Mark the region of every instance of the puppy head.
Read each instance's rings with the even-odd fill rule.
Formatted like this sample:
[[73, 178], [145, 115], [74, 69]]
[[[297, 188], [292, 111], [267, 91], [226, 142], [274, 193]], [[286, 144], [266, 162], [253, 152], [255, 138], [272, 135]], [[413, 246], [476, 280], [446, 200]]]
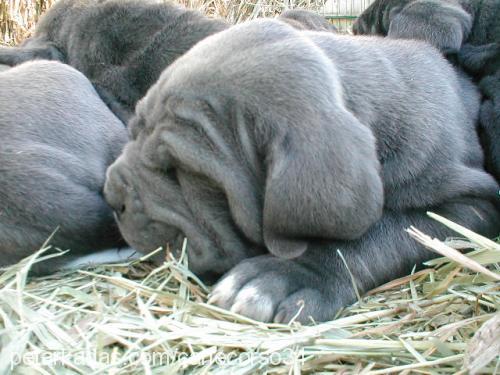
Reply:
[[[122, 154], [108, 170], [104, 191], [105, 198], [114, 211], [121, 233], [130, 245], [143, 253], [147, 253], [159, 247], [170, 248], [177, 255], [182, 246], [184, 238], [188, 238], [189, 265], [191, 270], [201, 276], [212, 274], [223, 274], [245, 257], [258, 254], [256, 249], [245, 243], [237, 231], [232, 231], [225, 200], [218, 198], [220, 192], [208, 185], [207, 181], [200, 178], [189, 171], [178, 169], [174, 159], [168, 153], [162, 140], [164, 124], [175, 124], [177, 120], [170, 105], [163, 106], [163, 102], [156, 102], [153, 98], [160, 99], [157, 86], [151, 90], [147, 98], [138, 104], [136, 115], [130, 122], [131, 141], [127, 144]], [[205, 215], [214, 213], [214, 217]]]
[[[106, 194], [111, 205], [118, 209], [133, 196], [142, 202], [140, 209], [144, 224], [124, 224], [138, 220], [126, 208], [118, 218], [125, 238], [134, 246], [152, 246], [142, 233], [151, 220], [173, 226], [157, 237], [165, 240], [182, 232], [201, 254], [209, 253], [214, 264], [221, 261], [217, 254], [236, 260], [255, 254], [254, 248], [264, 247], [276, 255], [291, 258], [303, 254], [311, 238], [357, 238], [380, 216], [382, 207], [382, 188], [373, 134], [343, 107], [341, 83], [334, 66], [324, 53], [301, 33], [278, 21], [260, 20], [237, 26], [205, 39], [167, 69], [138, 107], [136, 119], [130, 127], [133, 139], [122, 156], [109, 171]], [[126, 175], [127, 182], [120, 182], [118, 175]]]

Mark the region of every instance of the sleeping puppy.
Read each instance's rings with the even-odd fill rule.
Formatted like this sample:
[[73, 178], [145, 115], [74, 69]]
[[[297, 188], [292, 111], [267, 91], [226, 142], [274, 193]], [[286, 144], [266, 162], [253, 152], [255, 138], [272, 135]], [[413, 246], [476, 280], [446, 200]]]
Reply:
[[0, 72], [0, 155], [0, 267], [14, 263], [38, 250], [51, 235], [56, 232], [50, 244], [64, 250], [71, 249], [71, 256], [57, 258], [37, 265], [36, 273], [52, 272], [69, 259], [88, 252], [124, 245], [113, 217], [113, 213], [102, 196], [106, 169], [118, 156], [127, 139], [126, 131], [122, 123], [114, 116], [100, 99], [90, 83], [83, 75], [71, 67], [57, 62], [41, 61], [26, 63]]
[[[496, 235], [500, 217], [492, 201], [499, 186], [482, 168], [482, 154], [474, 128], [480, 99], [472, 83], [457, 74], [433, 47], [421, 42], [338, 35], [328, 32], [299, 31], [277, 20], [259, 20], [237, 26], [203, 40], [167, 69], [141, 102], [130, 125], [131, 140], [115, 163], [108, 169], [104, 195], [117, 214], [120, 230], [129, 244], [144, 252], [168, 243], [176, 246], [184, 235], [188, 240], [189, 265], [196, 274], [228, 271], [213, 292], [212, 303], [262, 321], [288, 322], [297, 312], [300, 300], [305, 304], [297, 318], [303, 322], [331, 319], [339, 308], [355, 300], [355, 292], [346, 266], [353, 274], [360, 292], [410, 272], [413, 266], [433, 256], [403, 232], [410, 224], [441, 239], [452, 233], [426, 217], [426, 210], [434, 211], [488, 236]], [[345, 256], [345, 265], [337, 250]]]
[[136, 103], [157, 79], [164, 68], [204, 37], [229, 27], [225, 22], [213, 19], [209, 19], [194, 11], [184, 9], [172, 4], [161, 2], [130, 0], [60, 0], [42, 17], [36, 28], [34, 35], [18, 47], [0, 47], [0, 64], [15, 65], [32, 59], [45, 59], [62, 61], [74, 67], [84, 74], [94, 85], [103, 99], [113, 111], [117, 115], [125, 122], [133, 112]]
[[[441, 49], [443, 53], [461, 69], [467, 72], [478, 82], [486, 77], [490, 77], [494, 80], [500, 70], [500, 1], [464, 0], [377, 0], [358, 18], [353, 27], [353, 31], [357, 34], [367, 34], [386, 35], [392, 38], [399, 38], [424, 40]], [[495, 112], [497, 107], [492, 105], [491, 101], [487, 100], [484, 104], [479, 130], [483, 147], [485, 151], [487, 170], [491, 173], [500, 181], [500, 149], [497, 145], [500, 141], [500, 125], [495, 119], [500, 117], [500, 112]], [[484, 96], [491, 97], [488, 93], [482, 90]], [[500, 91], [493, 96], [500, 97]]]

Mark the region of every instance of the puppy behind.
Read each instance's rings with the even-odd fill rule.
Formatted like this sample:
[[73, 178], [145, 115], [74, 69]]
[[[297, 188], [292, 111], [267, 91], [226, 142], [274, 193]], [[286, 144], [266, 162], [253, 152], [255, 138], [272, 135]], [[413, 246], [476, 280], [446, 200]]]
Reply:
[[125, 122], [132, 115], [136, 103], [157, 79], [162, 71], [166, 67], [204, 37], [229, 27], [224, 21], [206, 18], [196, 11], [188, 10], [169, 3], [132, 0], [60, 0], [42, 17], [37, 26], [34, 35], [18, 47], [0, 47], [0, 63], [13, 66], [23, 62], [35, 59], [45, 59], [62, 61], [72, 66], [81, 72], [92, 82], [106, 104]]
[[[115, 160], [127, 139], [126, 131], [122, 123], [114, 116], [100, 99], [90, 83], [83, 75], [71, 67], [57, 62], [40, 61], [25, 63], [0, 73], [0, 136], [2, 140], [0, 149], [0, 266], [11, 264], [33, 253], [56, 231], [51, 244], [64, 250], [71, 249], [72, 256], [123, 245], [112, 214], [102, 195], [106, 168]], [[51, 272], [59, 266], [51, 260], [50, 264], [41, 263], [37, 272]], [[58, 257], [55, 262], [64, 262]]]

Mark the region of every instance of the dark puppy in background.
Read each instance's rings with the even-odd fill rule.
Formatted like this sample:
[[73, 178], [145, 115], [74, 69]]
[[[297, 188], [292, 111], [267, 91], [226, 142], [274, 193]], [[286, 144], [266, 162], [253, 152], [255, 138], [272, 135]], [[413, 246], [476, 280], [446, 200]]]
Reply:
[[[144, 96], [149, 88], [158, 78], [163, 70], [200, 40], [229, 26], [225, 21], [207, 18], [197, 11], [184, 9], [177, 5], [165, 2], [130, 0], [60, 0], [42, 17], [36, 28], [34, 35], [18, 47], [0, 47], [0, 64], [16, 65], [25, 61], [36, 59], [57, 60], [71, 65], [87, 76], [111, 110], [126, 123], [133, 112], [137, 101]], [[323, 18], [307, 11], [291, 11], [284, 18], [292, 17], [296, 27], [303, 28], [328, 28], [328, 22]]]
[[[167, 243], [177, 248], [185, 235], [188, 240], [189, 265], [196, 274], [228, 272], [213, 291], [212, 302], [261, 321], [287, 322], [297, 313], [301, 300], [305, 305], [298, 318], [302, 322], [331, 319], [339, 308], [356, 300], [348, 266], [361, 293], [406, 273], [432, 255], [404, 232], [411, 224], [433, 236], [443, 238], [452, 233], [425, 215], [429, 209], [487, 236], [495, 235], [500, 215], [492, 202], [499, 185], [482, 169], [483, 155], [475, 132], [480, 96], [472, 83], [456, 73], [436, 49], [422, 42], [345, 36], [324, 32], [299, 31], [279, 21], [263, 20], [238, 25], [203, 40], [167, 69], [141, 102], [130, 125], [131, 140], [118, 160], [108, 169], [104, 195], [117, 214], [120, 229], [128, 243], [144, 253]], [[342, 251], [346, 265], [336, 251]]]
[[224, 21], [205, 18], [201, 13], [163, 2], [128, 0], [60, 0], [42, 17], [36, 28], [34, 35], [18, 47], [0, 47], [0, 64], [15, 65], [32, 59], [47, 59], [56, 60], [69, 64], [84, 74], [93, 84], [109, 107], [125, 122], [132, 115], [136, 102], [143, 97], [151, 85], [156, 81], [163, 69], [203, 38], [228, 27]]
[[386, 35], [392, 38], [417, 39], [426, 41], [440, 49], [455, 65], [469, 74], [478, 82], [485, 99], [483, 106], [479, 130], [486, 158], [485, 162], [487, 170], [500, 181], [500, 114], [495, 103], [500, 95], [500, 20], [500, 1], [496, 0], [487, 1], [479, 0], [377, 0], [357, 19], [353, 27], [354, 34]]
[[59, 257], [54, 260], [37, 264], [34, 271], [41, 273], [52, 272], [74, 257], [91, 252], [125, 245], [113, 217], [113, 213], [102, 196], [106, 169], [119, 154], [127, 139], [126, 131], [123, 125], [103, 103], [88, 80], [79, 72], [68, 66], [57, 62], [41, 61], [26, 63], [13, 68], [0, 71], [0, 169], [0, 267], [14, 263], [38, 250], [54, 231], [56, 232], [50, 244], [65, 250], [71, 248], [71, 256]]

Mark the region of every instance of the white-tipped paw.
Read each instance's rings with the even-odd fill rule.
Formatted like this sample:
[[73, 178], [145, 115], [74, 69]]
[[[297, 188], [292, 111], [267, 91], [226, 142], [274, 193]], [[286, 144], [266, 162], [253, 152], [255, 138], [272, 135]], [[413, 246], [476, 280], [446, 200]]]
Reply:
[[232, 269], [222, 280], [217, 283], [208, 301], [210, 303], [255, 320], [266, 322], [287, 323], [293, 319], [309, 323], [318, 318], [322, 319], [332, 304], [324, 300], [323, 295], [314, 285], [318, 286], [319, 279], [293, 261], [280, 259], [270, 255], [266, 255], [245, 260]]

